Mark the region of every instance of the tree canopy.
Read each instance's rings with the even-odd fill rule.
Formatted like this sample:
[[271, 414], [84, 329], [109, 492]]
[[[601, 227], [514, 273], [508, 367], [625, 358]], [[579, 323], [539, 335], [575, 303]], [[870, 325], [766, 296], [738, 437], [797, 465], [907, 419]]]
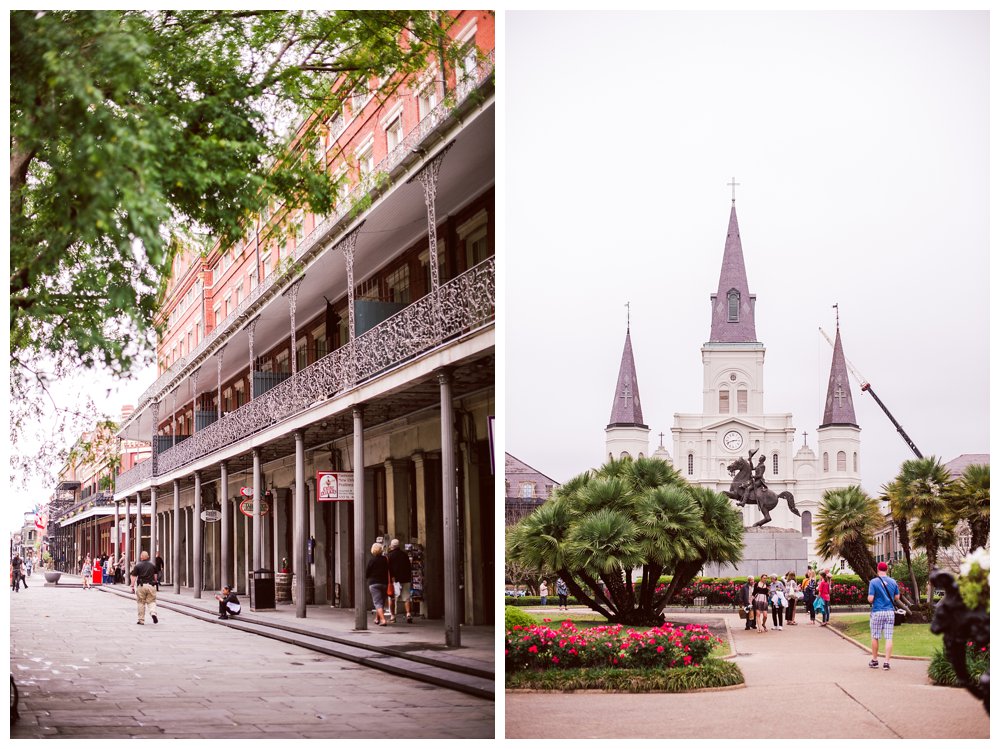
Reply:
[[[329, 175], [307, 156], [326, 117], [369, 76], [398, 81], [407, 72], [426, 69], [430, 51], [447, 55], [449, 14], [427, 11], [11, 11], [10, 128], [11, 245], [10, 322], [12, 372], [42, 353], [86, 367], [102, 364], [115, 373], [124, 372], [153, 345], [158, 295], [178, 246], [201, 234], [233, 240], [247, 232], [247, 221], [272, 199], [289, 207], [306, 206], [317, 214], [329, 211], [336, 189]], [[313, 121], [315, 130], [295, 133], [288, 125]], [[345, 81], [331, 93], [336, 79]]]

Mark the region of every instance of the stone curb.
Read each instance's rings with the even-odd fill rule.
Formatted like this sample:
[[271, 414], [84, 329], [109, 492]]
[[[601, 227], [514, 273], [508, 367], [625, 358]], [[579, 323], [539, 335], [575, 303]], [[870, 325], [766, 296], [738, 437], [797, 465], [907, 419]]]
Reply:
[[729, 691], [747, 688], [745, 683], [721, 687], [708, 687], [674, 692], [659, 690], [636, 692], [621, 690], [584, 689], [568, 690], [549, 690], [528, 688], [520, 689], [505, 688], [505, 693], [516, 694], [528, 694], [532, 693], [545, 694], [618, 694], [641, 695], [654, 694], [671, 695]]

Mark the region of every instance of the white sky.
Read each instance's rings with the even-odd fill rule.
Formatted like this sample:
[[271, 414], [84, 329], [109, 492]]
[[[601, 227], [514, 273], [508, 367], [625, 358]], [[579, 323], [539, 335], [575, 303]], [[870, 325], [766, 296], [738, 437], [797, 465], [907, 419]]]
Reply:
[[[508, 14], [506, 27], [505, 82], [505, 235], [506, 451], [560, 482], [601, 462], [626, 327], [625, 301], [631, 302], [632, 337], [645, 421], [673, 455], [673, 413], [702, 411], [701, 346], [710, 336], [710, 296], [717, 288], [729, 215], [731, 177], [738, 182], [736, 205], [751, 294], [756, 294], [756, 334], [766, 348], [764, 391], [766, 412], [793, 412], [797, 449], [805, 429], [814, 447], [833, 353], [817, 328], [835, 333], [834, 302], [839, 303], [845, 355], [865, 376], [922, 452], [947, 461], [962, 453], [989, 452], [988, 327], [988, 15], [977, 13], [814, 13]], [[862, 486], [875, 495], [912, 453], [874, 401], [851, 381], [862, 441]]]

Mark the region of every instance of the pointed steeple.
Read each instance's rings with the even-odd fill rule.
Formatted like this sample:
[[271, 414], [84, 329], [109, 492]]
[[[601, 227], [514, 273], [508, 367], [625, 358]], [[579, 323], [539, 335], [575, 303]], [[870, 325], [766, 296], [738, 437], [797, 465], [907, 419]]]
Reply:
[[731, 212], [717, 294], [711, 295], [712, 311], [712, 321], [710, 342], [734, 343], [757, 342], [754, 316], [755, 296], [750, 294], [748, 284], [734, 201]]
[[617, 384], [608, 428], [619, 426], [640, 426], [646, 428], [643, 419], [630, 335], [630, 329], [627, 329], [626, 339], [622, 356]]
[[857, 426], [846, 361], [843, 351], [838, 319], [834, 349], [822, 426], [841, 425]]

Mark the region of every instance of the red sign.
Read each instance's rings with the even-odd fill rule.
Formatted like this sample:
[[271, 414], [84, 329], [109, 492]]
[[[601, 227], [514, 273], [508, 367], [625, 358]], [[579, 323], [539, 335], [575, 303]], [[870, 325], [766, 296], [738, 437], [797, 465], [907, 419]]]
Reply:
[[354, 501], [354, 472], [317, 472], [317, 501]]
[[[246, 499], [240, 503], [239, 508], [241, 513], [248, 517], [253, 517], [253, 497]], [[269, 511], [269, 503], [265, 500], [261, 500], [260, 505], [260, 512], [261, 516], [267, 515]]]

